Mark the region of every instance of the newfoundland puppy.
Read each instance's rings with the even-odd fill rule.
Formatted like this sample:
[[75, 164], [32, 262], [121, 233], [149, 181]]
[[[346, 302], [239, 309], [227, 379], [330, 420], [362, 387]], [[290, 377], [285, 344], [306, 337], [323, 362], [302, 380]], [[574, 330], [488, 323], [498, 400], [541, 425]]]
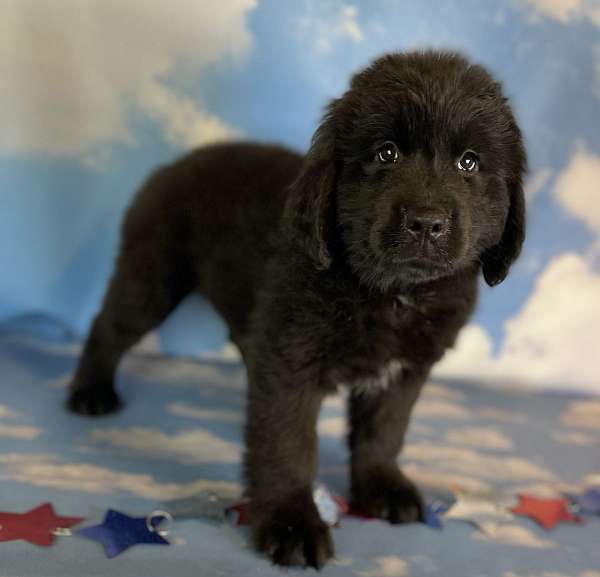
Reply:
[[145, 333], [158, 325], [193, 290], [205, 296], [224, 317], [245, 361], [249, 383], [245, 435], [245, 475], [256, 547], [279, 565], [323, 566], [334, 553], [329, 529], [320, 517], [311, 494], [317, 463], [316, 423], [323, 398], [343, 385], [349, 390], [351, 496], [354, 507], [370, 516], [386, 518], [393, 524], [423, 519], [423, 499], [397, 463], [412, 409], [432, 366], [452, 344], [475, 306], [479, 272], [490, 286], [500, 283], [519, 254], [524, 237], [525, 210], [522, 183], [526, 161], [521, 133], [501, 88], [485, 69], [456, 54], [430, 51], [385, 55], [354, 76], [348, 91], [329, 105], [305, 157], [275, 145], [236, 143], [204, 147], [155, 172], [141, 189], [125, 216], [120, 250], [108, 291], [90, 332], [69, 394], [68, 407], [81, 414], [102, 415], [120, 406], [113, 382], [119, 360]]

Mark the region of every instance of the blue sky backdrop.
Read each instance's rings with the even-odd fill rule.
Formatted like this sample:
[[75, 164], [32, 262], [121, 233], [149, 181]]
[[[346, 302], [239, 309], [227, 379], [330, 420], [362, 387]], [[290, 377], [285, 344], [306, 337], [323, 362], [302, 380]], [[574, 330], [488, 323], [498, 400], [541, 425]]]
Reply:
[[[190, 0], [66, 1], [4, 0], [0, 4], [0, 72], [5, 80], [0, 96], [0, 321], [36, 311], [54, 315], [79, 335], [84, 335], [103, 295], [116, 251], [120, 218], [137, 187], [152, 168], [199, 144], [235, 138], [268, 140], [305, 150], [327, 101], [345, 91], [350, 75], [384, 52], [427, 47], [458, 49], [489, 68], [503, 82], [525, 134], [531, 167], [527, 188], [530, 226], [524, 255], [506, 282], [494, 289], [483, 288], [479, 310], [439, 369], [438, 374], [481, 377], [555, 387], [582, 387], [600, 392], [600, 122], [600, 0], [418, 0], [298, 0]], [[143, 346], [173, 353], [230, 355], [224, 326], [202, 301], [194, 297], [183, 304]]]

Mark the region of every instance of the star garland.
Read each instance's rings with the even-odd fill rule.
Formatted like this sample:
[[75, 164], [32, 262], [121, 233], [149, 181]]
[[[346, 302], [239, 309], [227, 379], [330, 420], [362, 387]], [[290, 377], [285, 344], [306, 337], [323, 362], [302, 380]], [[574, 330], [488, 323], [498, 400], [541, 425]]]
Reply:
[[[102, 544], [107, 558], [114, 558], [133, 546], [138, 544], [169, 545], [167, 529], [161, 529], [164, 522], [173, 522], [173, 517], [169, 512], [155, 511], [144, 517], [133, 517], [110, 508], [106, 513], [102, 523], [75, 530], [70, 529], [86, 519], [82, 517], [57, 515], [52, 504], [47, 502], [23, 513], [9, 512], [0, 512], [0, 542], [22, 540], [43, 547], [50, 547], [58, 536], [79, 536], [97, 541]], [[475, 526], [482, 532], [491, 536], [502, 526], [515, 521], [515, 516], [523, 516], [533, 519], [546, 530], [554, 529], [559, 523], [584, 523], [584, 516], [600, 516], [600, 486], [589, 486], [583, 488], [581, 493], [566, 494], [562, 498], [547, 499], [525, 494], [519, 494], [516, 506], [509, 507], [493, 495], [480, 495], [458, 492], [450, 499], [438, 499], [426, 504], [424, 523], [433, 529], [441, 530], [445, 521], [461, 521]], [[232, 504], [223, 500], [215, 493], [204, 491], [193, 499], [194, 504], [183, 509], [194, 513], [191, 517], [222, 522], [227, 519], [237, 525], [250, 524], [249, 500], [245, 499]], [[332, 493], [322, 484], [316, 484], [313, 493], [313, 498], [323, 520], [330, 526], [338, 526], [342, 517], [347, 515], [369, 519], [352, 511], [346, 499]]]
[[167, 532], [158, 528], [164, 520], [172, 521], [171, 515], [160, 511], [154, 512], [147, 517], [135, 518], [113, 510], [108, 510], [102, 524], [84, 528], [77, 531], [71, 531], [70, 528], [84, 521], [83, 517], [57, 516], [51, 503], [45, 503], [25, 513], [0, 512], [0, 542], [23, 540], [39, 546], [48, 547], [54, 543], [56, 536], [67, 536], [78, 535], [100, 541], [103, 545], [108, 558], [113, 558], [132, 546], [140, 543], [170, 545], [166, 538]]

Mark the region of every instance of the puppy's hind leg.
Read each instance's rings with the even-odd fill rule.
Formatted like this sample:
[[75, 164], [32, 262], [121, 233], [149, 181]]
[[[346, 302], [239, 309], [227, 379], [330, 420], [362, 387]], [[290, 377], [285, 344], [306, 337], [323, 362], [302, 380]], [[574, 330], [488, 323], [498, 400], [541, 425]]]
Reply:
[[123, 354], [139, 340], [144, 334], [160, 324], [192, 288], [189, 276], [189, 265], [176, 255], [158, 250], [158, 243], [150, 242], [131, 247], [124, 247], [120, 255], [100, 312], [94, 321], [72, 383], [67, 405], [72, 412], [88, 415], [102, 415], [118, 410], [120, 401], [113, 384], [116, 368]]

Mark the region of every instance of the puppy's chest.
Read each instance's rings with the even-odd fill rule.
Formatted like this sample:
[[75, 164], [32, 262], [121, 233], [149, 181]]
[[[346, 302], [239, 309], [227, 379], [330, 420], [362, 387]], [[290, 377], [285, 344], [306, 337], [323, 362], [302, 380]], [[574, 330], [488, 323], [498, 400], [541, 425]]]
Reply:
[[346, 386], [363, 391], [371, 391], [384, 390], [416, 368], [429, 363], [432, 322], [425, 309], [416, 307], [414, 303], [400, 296], [378, 303], [358, 304], [345, 310], [343, 322], [338, 324], [330, 357], [331, 361], [327, 375], [327, 381], [330, 386]]

